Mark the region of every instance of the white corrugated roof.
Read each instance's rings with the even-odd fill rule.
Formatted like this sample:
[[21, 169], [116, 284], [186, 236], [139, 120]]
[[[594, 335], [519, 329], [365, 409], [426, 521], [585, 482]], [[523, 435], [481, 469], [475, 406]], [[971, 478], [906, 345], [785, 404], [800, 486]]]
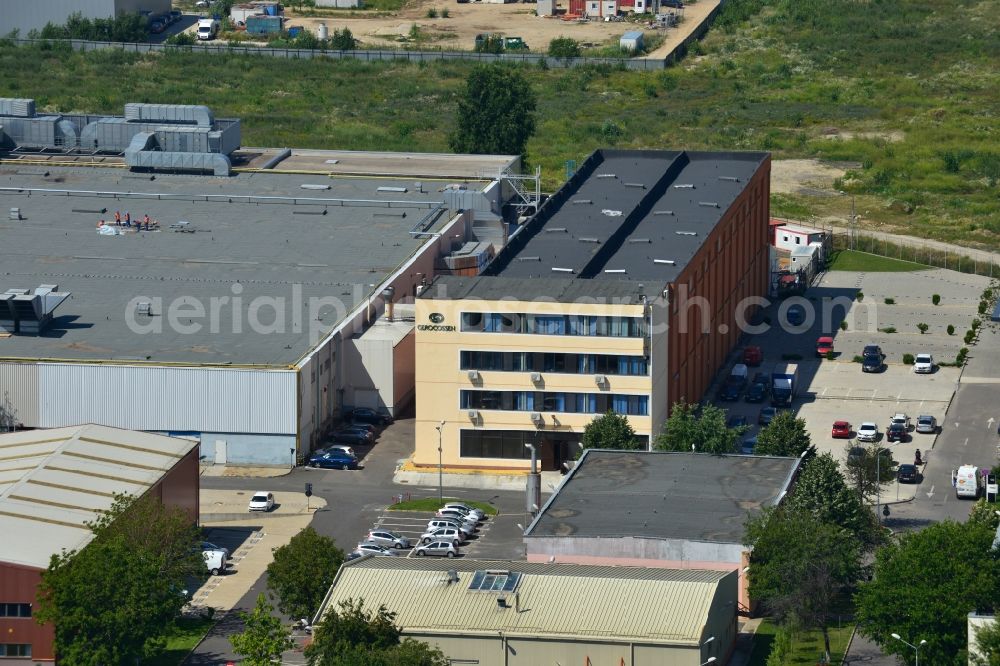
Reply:
[[[407, 633], [460, 633], [464, 635], [503, 632], [509, 635], [597, 637], [607, 640], [631, 640], [680, 645], [697, 645], [702, 639], [712, 605], [720, 590], [720, 583], [734, 572], [496, 561], [411, 559], [370, 557], [349, 562], [342, 567], [324, 604], [323, 613], [345, 600], [362, 598], [370, 609], [383, 605], [396, 614], [396, 623]], [[469, 585], [476, 570], [521, 572], [516, 601], [515, 594], [469, 590]], [[450, 569], [458, 572], [458, 582], [448, 583]], [[497, 597], [505, 597], [510, 608], [499, 607]]]
[[115, 493], [126, 493], [141, 496], [198, 444], [188, 440], [91, 424], [72, 427], [0, 434], [0, 534], [4, 537], [0, 547], [0, 560], [40, 568], [47, 567], [51, 556], [62, 551], [79, 549], [88, 544], [93, 535], [85, 525], [111, 506]]

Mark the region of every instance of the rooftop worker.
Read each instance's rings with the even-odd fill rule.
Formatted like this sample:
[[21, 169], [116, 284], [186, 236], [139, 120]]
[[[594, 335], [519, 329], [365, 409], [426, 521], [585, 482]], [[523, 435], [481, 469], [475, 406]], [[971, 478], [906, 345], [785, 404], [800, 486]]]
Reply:
[[131, 226], [131, 219], [130, 214], [127, 210], [125, 213], [124, 220], [124, 226], [129, 227]]
[[104, 226], [105, 224], [105, 222], [102, 218], [97, 224], [97, 228], [100, 228]]
[[121, 226], [122, 221], [121, 219], [121, 215], [120, 211], [116, 211], [114, 217], [116, 226]]
[[144, 227], [148, 230], [150, 219], [149, 214], [145, 214], [143, 218]]

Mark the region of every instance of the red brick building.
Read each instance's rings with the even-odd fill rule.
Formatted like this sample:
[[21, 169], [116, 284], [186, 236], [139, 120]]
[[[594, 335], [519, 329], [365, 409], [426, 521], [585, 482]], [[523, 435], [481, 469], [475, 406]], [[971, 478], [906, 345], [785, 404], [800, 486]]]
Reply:
[[3, 537], [0, 547], [0, 663], [12, 666], [28, 666], [54, 662], [54, 627], [40, 624], [32, 617], [37, 609], [36, 590], [52, 554], [86, 547], [93, 535], [83, 523], [95, 520], [101, 511], [110, 507], [115, 493], [155, 497], [166, 504], [182, 508], [197, 523], [199, 508], [199, 463], [197, 442], [95, 425], [25, 431], [0, 435], [0, 533]]

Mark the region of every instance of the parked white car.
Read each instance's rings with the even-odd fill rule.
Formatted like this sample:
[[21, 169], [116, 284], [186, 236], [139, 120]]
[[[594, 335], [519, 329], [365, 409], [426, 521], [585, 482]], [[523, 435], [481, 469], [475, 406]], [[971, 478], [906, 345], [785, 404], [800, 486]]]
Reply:
[[928, 374], [933, 372], [934, 364], [933, 358], [931, 354], [917, 354], [914, 363], [914, 373]]
[[475, 525], [480, 521], [477, 517], [468, 514], [457, 508], [442, 508], [436, 512], [436, 516], [439, 517], [450, 518]]
[[485, 517], [485, 512], [479, 509], [473, 508], [461, 503], [455, 502], [449, 502], [442, 507], [445, 509], [457, 509], [465, 513], [474, 517], [478, 521], [482, 521]]
[[248, 509], [250, 512], [259, 511], [268, 512], [272, 510], [274, 505], [274, 498], [273, 493], [264, 491], [259, 491], [254, 493], [249, 502]]
[[457, 556], [458, 552], [457, 548], [453, 543], [446, 541], [435, 541], [428, 544], [418, 546], [414, 551], [416, 556], [423, 556], [430, 555], [445, 556], [451, 558]]
[[856, 437], [858, 441], [871, 442], [877, 441], [879, 434], [878, 426], [874, 423], [870, 422], [863, 422], [857, 429], [857, 433]]
[[216, 576], [225, 573], [228, 565], [227, 560], [228, 553], [223, 550], [203, 550], [203, 555], [207, 568], [211, 575]]
[[902, 425], [907, 432], [910, 430], [910, 419], [908, 415], [904, 413], [895, 413], [891, 419], [890, 424], [898, 424]]

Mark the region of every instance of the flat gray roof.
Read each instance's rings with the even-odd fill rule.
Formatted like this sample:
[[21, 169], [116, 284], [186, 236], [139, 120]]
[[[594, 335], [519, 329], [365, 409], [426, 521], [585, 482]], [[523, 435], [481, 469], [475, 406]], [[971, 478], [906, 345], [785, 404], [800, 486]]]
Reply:
[[591, 449], [586, 452], [525, 533], [525, 537], [590, 537], [601, 538], [634, 536], [725, 543], [743, 543], [745, 519], [776, 503], [789, 486], [801, 459], [779, 457], [660, 452], [629, 452]]
[[511, 241], [487, 269], [487, 275], [520, 278], [547, 278], [558, 274], [593, 280], [645, 281], [654, 293], [676, 278], [770, 154], [750, 152], [633, 151], [598, 150], [581, 167], [579, 172], [542, 206], [537, 214]]
[[[57, 308], [51, 328], [42, 337], [23, 335], [0, 338], [0, 358], [108, 360], [278, 366], [291, 365], [319, 341], [309, 334], [312, 327], [328, 332], [425, 242], [409, 232], [443, 198], [436, 185], [415, 192], [413, 180], [245, 172], [231, 177], [130, 173], [122, 169], [17, 165], [0, 167], [0, 261], [3, 267], [0, 291], [54, 284], [73, 296]], [[107, 236], [96, 233], [98, 219], [112, 220], [116, 209], [140, 219], [146, 213], [161, 223], [160, 231]], [[162, 324], [162, 333], [136, 334], [126, 323], [127, 304], [134, 298], [163, 299], [159, 316], [138, 321]], [[203, 323], [200, 333], [183, 333], [168, 325], [167, 307], [181, 297], [195, 298], [205, 310], [205, 317], [178, 316], [180, 324]], [[269, 299], [286, 313], [270, 331], [250, 326], [249, 311], [258, 297]], [[257, 319], [267, 327], [275, 322], [274, 304], [257, 300]], [[335, 298], [339, 304], [310, 313], [310, 298]], [[213, 297], [218, 305], [215, 331], [209, 324]], [[19, 207], [23, 221], [9, 219], [8, 208]], [[242, 298], [239, 316], [233, 312], [233, 296]], [[450, 218], [446, 210], [431, 228], [438, 228]], [[186, 234], [169, 226], [186, 220]], [[403, 188], [407, 191], [379, 191], [379, 187]], [[326, 189], [303, 189], [303, 185], [330, 187]]]

